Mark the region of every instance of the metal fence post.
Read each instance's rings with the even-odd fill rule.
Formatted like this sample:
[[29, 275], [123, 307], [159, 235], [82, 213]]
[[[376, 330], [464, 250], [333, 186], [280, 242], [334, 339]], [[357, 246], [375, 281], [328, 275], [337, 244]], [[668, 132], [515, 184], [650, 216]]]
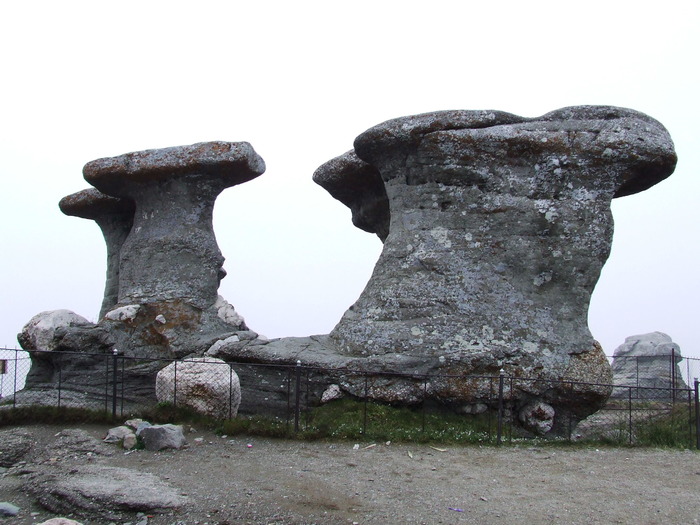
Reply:
[[15, 349], [14, 368], [14, 375], [13, 396], [13, 408], [17, 407], [16, 406], [17, 383], [17, 378], [18, 356], [18, 351], [19, 350]]
[[229, 364], [229, 419], [232, 419], [232, 412], [233, 392], [233, 379], [232, 381], [233, 373], [233, 369]]
[[633, 427], [632, 404], [632, 387], [629, 387], [628, 392], [628, 424], [629, 444], [632, 445], [633, 441], [632, 433], [633, 431]]
[[174, 361], [173, 380], [173, 406], [176, 407], [177, 405], [177, 361], [178, 360]]
[[57, 407], [60, 408], [61, 406], [62, 381], [62, 356], [59, 352], [58, 357], [58, 387], [57, 396], [58, 394], [57, 403]]
[[677, 383], [676, 377], [675, 354], [675, 348], [672, 348], [670, 358], [671, 356], [671, 378], [672, 386], [671, 384], [672, 392], [672, 402], [676, 402], [676, 387]]
[[368, 377], [367, 373], [364, 373], [364, 392], [363, 415], [363, 421], [362, 434], [366, 436], [367, 422], [367, 417], [368, 395]]
[[295, 406], [294, 429], [295, 433], [299, 431], [300, 408], [301, 386], [301, 362], [299, 359], [296, 364], [295, 375]]
[[502, 439], [503, 410], [503, 398], [504, 384], [505, 372], [502, 368], [499, 373], [499, 388], [498, 407], [497, 430], [497, 445], [501, 445]]
[[422, 432], [424, 433], [426, 429], [426, 414], [427, 392], [427, 378], [424, 377], [423, 384], [423, 391], [422, 414]]
[[117, 348], [113, 348], [113, 362], [112, 360], [113, 367], [113, 374], [112, 397], [112, 416], [116, 418], [117, 410], [117, 392], [118, 370], [118, 354], [119, 352]]
[[696, 448], [700, 450], [700, 394], [699, 383], [698, 378], [694, 378], [694, 386], [695, 408], [695, 422], [696, 444]]

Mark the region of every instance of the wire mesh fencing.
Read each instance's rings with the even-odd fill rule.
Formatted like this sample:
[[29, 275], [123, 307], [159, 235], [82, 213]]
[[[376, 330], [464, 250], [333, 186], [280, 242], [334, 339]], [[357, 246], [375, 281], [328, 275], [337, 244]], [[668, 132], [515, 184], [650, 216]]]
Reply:
[[[240, 418], [270, 418], [291, 432], [343, 437], [363, 436], [380, 438], [386, 434], [403, 438], [495, 443], [532, 439], [538, 432], [522, 430], [528, 399], [556, 399], [557, 411], [548, 422], [546, 413], [538, 415], [548, 426], [542, 430], [564, 440], [587, 440], [621, 445], [674, 443], [699, 449], [698, 384], [696, 379], [690, 385], [673, 377], [655, 386], [645, 386], [641, 380], [629, 385], [611, 385], [500, 376], [382, 374], [348, 370], [332, 370], [298, 365], [275, 365], [225, 362], [205, 357], [180, 360], [131, 357], [113, 353], [30, 352], [0, 349], [0, 409], [32, 406], [71, 407], [102, 411], [113, 416], [133, 417], [160, 405], [187, 408], [217, 420]], [[458, 389], [476, 393], [474, 402], [459, 405], [437, 402], [442, 391]], [[602, 400], [609, 395], [606, 405], [590, 417], [580, 412], [582, 394], [597, 392]], [[401, 392], [401, 399], [391, 399], [394, 392]], [[546, 404], [531, 410], [547, 411]]]

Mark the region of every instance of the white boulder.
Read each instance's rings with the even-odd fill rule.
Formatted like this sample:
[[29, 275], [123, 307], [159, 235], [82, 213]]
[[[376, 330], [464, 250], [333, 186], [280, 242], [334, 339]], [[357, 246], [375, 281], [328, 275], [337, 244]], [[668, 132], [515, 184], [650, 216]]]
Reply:
[[90, 325], [92, 323], [83, 317], [69, 310], [63, 309], [59, 310], [45, 311], [34, 316], [30, 320], [23, 328], [19, 336], [22, 346], [26, 350], [38, 350], [49, 351], [54, 350], [58, 341], [56, 337], [56, 331], [61, 328], [79, 325]]
[[187, 406], [199, 412], [215, 418], [223, 419], [236, 417], [241, 397], [240, 384], [238, 376], [225, 361], [217, 358], [206, 357], [204, 358], [192, 358], [174, 362], [163, 369], [156, 376], [156, 394], [159, 402], [169, 402], [179, 406]]

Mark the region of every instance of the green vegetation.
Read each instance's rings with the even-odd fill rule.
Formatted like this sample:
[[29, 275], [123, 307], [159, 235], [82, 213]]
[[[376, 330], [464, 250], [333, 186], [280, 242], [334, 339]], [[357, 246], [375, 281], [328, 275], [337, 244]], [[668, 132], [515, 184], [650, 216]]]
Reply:
[[113, 418], [108, 412], [69, 407], [31, 406], [13, 408], [5, 407], [0, 410], [0, 427], [7, 426], [38, 423], [51, 424], [62, 424], [66, 423], [77, 424], [113, 424], [121, 421], [121, 418]]
[[[448, 444], [496, 444], [497, 423], [495, 414], [484, 413], [476, 416], [458, 415], [447, 410], [400, 408], [378, 403], [343, 399], [300, 413], [299, 432], [294, 430], [294, 419], [259, 416], [242, 416], [229, 420], [215, 420], [186, 407], [176, 407], [169, 403], [162, 403], [136, 414], [114, 418], [107, 412], [82, 409], [34, 406], [0, 409], [0, 427], [31, 423], [87, 423], [113, 425], [120, 424], [127, 418], [139, 417], [154, 423], [171, 423], [188, 424], [228, 435], [244, 434], [265, 437], [311, 440], [316, 439], [352, 440], [358, 442], [402, 442]], [[634, 412], [631, 441], [628, 412], [619, 413], [615, 422], [600, 433], [589, 437], [583, 441], [571, 441], [565, 438], [536, 438], [515, 436], [519, 433], [506, 422], [503, 426], [503, 444], [554, 445], [570, 444], [587, 445], [638, 446], [682, 448], [694, 448], [694, 418], [690, 417], [688, 406], [683, 404], [669, 411], [655, 410]]]

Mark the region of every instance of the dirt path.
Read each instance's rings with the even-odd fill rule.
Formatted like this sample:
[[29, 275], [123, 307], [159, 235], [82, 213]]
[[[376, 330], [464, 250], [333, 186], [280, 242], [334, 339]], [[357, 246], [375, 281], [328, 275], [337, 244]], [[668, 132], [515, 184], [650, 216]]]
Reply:
[[[601, 524], [616, 523], [653, 524], [700, 523], [700, 453], [688, 451], [538, 447], [436, 447], [379, 443], [372, 447], [353, 450], [353, 443], [303, 442], [234, 437], [226, 438], [209, 433], [188, 433], [189, 448], [179, 451], [118, 453], [108, 459], [109, 464], [155, 474], [189, 496], [191, 504], [177, 513], [153, 516], [148, 524], [270, 524], [459, 524], [466, 523]], [[18, 518], [7, 519], [6, 523], [36, 523], [51, 516], [17, 492], [17, 476], [7, 476], [0, 486], [0, 501], [11, 501], [24, 509]], [[43, 439], [49, 439], [60, 427], [33, 429]], [[94, 427], [89, 431], [100, 438], [106, 429]]]

